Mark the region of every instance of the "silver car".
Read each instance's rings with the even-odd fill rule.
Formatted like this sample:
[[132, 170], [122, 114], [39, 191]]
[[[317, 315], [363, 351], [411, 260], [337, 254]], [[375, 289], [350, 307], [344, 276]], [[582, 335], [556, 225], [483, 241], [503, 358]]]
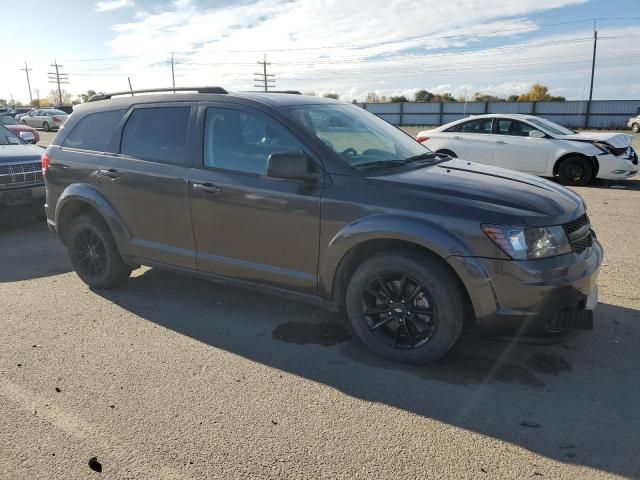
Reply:
[[54, 129], [58, 129], [65, 122], [69, 115], [64, 111], [53, 109], [37, 109], [30, 112], [26, 115], [20, 118], [20, 123], [28, 125], [34, 128], [41, 128], [47, 131]]
[[627, 124], [630, 129], [635, 133], [636, 133], [640, 132], [640, 115], [638, 115], [638, 116], [630, 118]]

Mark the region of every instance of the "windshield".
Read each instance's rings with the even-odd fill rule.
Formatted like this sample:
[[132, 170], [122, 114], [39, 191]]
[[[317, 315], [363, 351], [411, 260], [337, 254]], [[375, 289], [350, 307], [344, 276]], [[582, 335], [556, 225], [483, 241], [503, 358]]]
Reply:
[[7, 125], [17, 125], [19, 124], [13, 117], [7, 116], [0, 116], [0, 124]]
[[63, 111], [59, 110], [52, 109], [50, 110], [46, 110], [47, 114], [56, 115], [67, 115], [67, 113]]
[[0, 145], [12, 145], [21, 144], [20, 138], [4, 126], [0, 125]]
[[355, 105], [308, 105], [291, 107], [288, 114], [292, 119], [327, 145], [335, 152], [351, 167], [360, 168], [367, 166], [395, 166], [393, 162], [397, 162], [397, 167], [408, 159], [430, 153], [430, 150], [387, 122]]
[[576, 132], [560, 125], [550, 121], [543, 118], [528, 118], [529, 122], [544, 130], [553, 134], [560, 135], [572, 135], [576, 133]]

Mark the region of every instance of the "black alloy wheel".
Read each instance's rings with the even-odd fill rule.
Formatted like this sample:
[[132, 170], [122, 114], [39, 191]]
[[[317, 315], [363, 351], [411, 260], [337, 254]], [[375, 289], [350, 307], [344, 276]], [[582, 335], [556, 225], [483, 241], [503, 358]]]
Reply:
[[368, 284], [363, 294], [363, 314], [371, 331], [382, 341], [393, 348], [406, 349], [412, 349], [420, 347], [429, 341], [437, 328], [437, 310], [429, 292], [421, 282], [403, 272], [376, 275]]

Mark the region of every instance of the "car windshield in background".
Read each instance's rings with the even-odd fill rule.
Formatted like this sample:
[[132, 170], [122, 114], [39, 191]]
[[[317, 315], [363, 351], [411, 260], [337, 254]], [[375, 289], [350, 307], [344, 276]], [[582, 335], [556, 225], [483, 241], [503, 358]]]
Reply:
[[14, 118], [7, 115], [3, 115], [5, 116], [0, 116], [0, 124], [5, 125], [18, 125], [19, 123]]
[[20, 138], [4, 126], [0, 125], [0, 145], [14, 145], [21, 144]]
[[528, 118], [529, 122], [544, 130], [553, 134], [560, 135], [572, 135], [576, 133], [576, 132], [560, 125], [550, 121], [543, 118]]
[[398, 129], [374, 115], [354, 105], [317, 105], [292, 106], [288, 112], [292, 119], [327, 145], [343, 159], [348, 165], [354, 168], [382, 167], [381, 168], [400, 166], [413, 159], [422, 159], [426, 156], [434, 156], [428, 149]]

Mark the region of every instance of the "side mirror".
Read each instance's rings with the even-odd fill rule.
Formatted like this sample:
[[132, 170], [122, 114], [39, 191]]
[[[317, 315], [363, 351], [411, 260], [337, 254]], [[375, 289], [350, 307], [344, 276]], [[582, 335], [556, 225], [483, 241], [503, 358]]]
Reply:
[[535, 138], [545, 138], [546, 136], [544, 133], [539, 130], [533, 130], [529, 132], [529, 136]]
[[27, 143], [34, 144], [36, 143], [35, 135], [31, 132], [27, 131], [23, 131], [19, 132], [19, 135], [22, 140]]
[[318, 173], [313, 171], [313, 165], [308, 156], [301, 152], [295, 151], [289, 152], [277, 152], [270, 155], [267, 162], [267, 176], [275, 178], [288, 179], [307, 181], [312, 181], [318, 178]]

